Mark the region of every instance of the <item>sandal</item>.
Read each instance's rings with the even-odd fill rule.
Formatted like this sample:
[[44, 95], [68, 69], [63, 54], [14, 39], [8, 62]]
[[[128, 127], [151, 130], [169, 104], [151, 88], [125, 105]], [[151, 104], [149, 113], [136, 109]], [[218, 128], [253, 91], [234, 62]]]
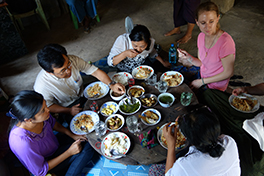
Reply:
[[251, 86], [251, 84], [249, 83], [238, 81], [229, 81], [229, 85], [234, 86], [241, 86], [239, 87]]

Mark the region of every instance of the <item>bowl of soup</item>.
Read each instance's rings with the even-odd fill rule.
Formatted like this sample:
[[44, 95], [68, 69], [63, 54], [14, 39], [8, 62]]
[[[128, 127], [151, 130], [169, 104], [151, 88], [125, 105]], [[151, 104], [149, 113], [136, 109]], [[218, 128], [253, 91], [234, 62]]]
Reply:
[[158, 97], [158, 101], [161, 106], [165, 108], [167, 108], [173, 105], [173, 104], [175, 100], [175, 98], [173, 94], [169, 93], [161, 93]]

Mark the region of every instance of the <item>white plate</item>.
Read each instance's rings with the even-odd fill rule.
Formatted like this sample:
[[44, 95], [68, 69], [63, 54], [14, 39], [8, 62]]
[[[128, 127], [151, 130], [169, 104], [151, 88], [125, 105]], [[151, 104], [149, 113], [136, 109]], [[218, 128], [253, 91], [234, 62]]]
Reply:
[[[133, 86], [129, 87], [129, 89], [127, 91], [127, 95], [130, 96], [130, 90], [134, 88], [138, 88], [142, 90], [142, 92], [140, 96], [134, 98], [140, 98], [143, 94], [144, 96], [145, 90], [142, 86], [136, 85]], [[133, 95], [133, 97], [134, 97], [134, 96]]]
[[[110, 101], [105, 103], [101, 106], [100, 111], [100, 113], [104, 116], [109, 116], [116, 113], [117, 112], [119, 108], [118, 104], [112, 101]], [[107, 106], [114, 106], [115, 108], [115, 110], [111, 109], [111, 108], [109, 109], [113, 110], [113, 113], [109, 115], [106, 114], [101, 111], [105, 108], [107, 108]]]
[[229, 98], [229, 103], [231, 106], [232, 107], [238, 111], [245, 113], [253, 113], [257, 111], [259, 109], [260, 105], [259, 100], [258, 102], [257, 98], [253, 97], [253, 96], [248, 94], [242, 93], [242, 96], [245, 96], [251, 98], [253, 100], [257, 100], [257, 104], [255, 105], [251, 111], [243, 111], [238, 109], [234, 106], [231, 104], [233, 103], [231, 103], [236, 96], [235, 95], [231, 95]]
[[126, 115], [130, 115], [134, 114], [139, 111], [139, 110], [141, 107], [141, 101], [138, 99], [134, 97], [133, 98], [133, 102], [134, 100], [136, 104], [137, 103], [139, 102], [139, 106], [138, 109], [133, 112], [129, 113], [123, 112], [121, 108], [120, 107], [125, 104], [126, 99], [127, 101], [131, 101], [127, 98], [125, 98], [120, 101], [118, 105], [119, 105], [119, 110], [122, 114]]
[[[162, 130], [165, 125], [167, 125], [167, 123], [165, 124], [161, 127], [159, 129], [157, 133], [157, 136], [158, 140], [162, 147], [165, 147], [163, 148], [167, 149], [167, 146], [162, 142], [161, 138], [162, 134]], [[175, 150], [181, 150], [188, 146], [188, 141], [185, 141], [185, 144], [184, 144], [178, 148], [175, 148]], [[172, 122], [171, 125], [175, 124], [175, 122]]]
[[169, 71], [164, 73], [163, 73], [160, 78], [160, 80], [164, 80], [164, 77], [167, 75], [176, 75], [176, 74], [182, 78], [180, 83], [176, 86], [170, 86], [173, 87], [177, 87], [181, 85], [183, 83], [184, 79], [183, 75], [179, 72], [175, 71]]
[[[88, 134], [75, 126], [75, 121], [76, 123], [77, 117], [78, 117], [84, 114], [89, 115], [92, 117], [92, 122], [93, 120], [94, 126], [98, 121], [99, 123], [99, 117], [97, 113], [92, 111], [88, 111], [90, 110], [81, 112], [74, 116], [72, 120], [71, 119], [70, 127], [71, 131], [75, 134], [79, 135]], [[89, 134], [90, 133], [94, 130], [94, 127], [91, 127], [93, 128], [89, 130]]]
[[[97, 100], [104, 97], [105, 96], [106, 96], [109, 90], [109, 89], [108, 85], [107, 85], [100, 81], [96, 81], [98, 82], [94, 82], [90, 84], [85, 88], [83, 93], [86, 98], [90, 100]], [[88, 88], [92, 87], [96, 84], [98, 83], [101, 88], [100, 92], [101, 92], [102, 95], [96, 98], [90, 98], [87, 93]]]
[[[105, 151], [106, 149], [105, 150], [105, 146], [111, 139], [109, 138], [113, 137], [115, 138], [118, 137], [124, 139], [126, 142], [124, 146], [125, 146], [125, 152], [122, 154], [126, 154], [128, 152], [131, 145], [130, 139], [129, 138], [125, 133], [119, 132], [114, 132], [109, 134], [105, 137], [104, 138], [101, 143], [101, 151], [103, 155], [107, 158], [112, 159], [117, 159], [123, 157], [121, 156], [113, 156], [109, 154]], [[109, 151], [113, 148], [111, 146]]]
[[147, 109], [143, 111], [141, 115], [143, 116], [147, 116], [144, 114], [148, 111], [150, 111], [156, 114], [157, 116], [158, 114], [159, 119], [154, 123], [149, 123], [145, 121], [141, 118], [141, 120], [144, 124], [148, 126], [152, 126], [158, 124], [159, 123], [161, 119], [161, 115], [159, 111], [155, 109], [151, 108], [149, 109]]
[[131, 74], [126, 72], [119, 72], [115, 74], [114, 74], [111, 79], [113, 80], [111, 81], [115, 81], [115, 82], [123, 84], [124, 86], [128, 85], [128, 79], [129, 79], [133, 78]]
[[[146, 65], [143, 65], [139, 66], [133, 69], [132, 72], [132, 76], [136, 79], [140, 80], [144, 80], [147, 79], [153, 75], [154, 71], [155, 70], [151, 67]], [[151, 71], [149, 75], [147, 76], [149, 77], [143, 78], [139, 78], [135, 77], [135, 76], [139, 69], [141, 69], [142, 68], [149, 68], [147, 69]]]

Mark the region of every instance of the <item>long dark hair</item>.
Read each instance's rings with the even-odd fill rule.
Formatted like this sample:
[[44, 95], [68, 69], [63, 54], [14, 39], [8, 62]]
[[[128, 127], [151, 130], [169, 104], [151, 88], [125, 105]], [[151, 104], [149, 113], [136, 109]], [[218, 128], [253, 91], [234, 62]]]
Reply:
[[67, 52], [65, 48], [62, 46], [58, 44], [48, 44], [41, 49], [37, 55], [39, 65], [46, 71], [50, 73], [53, 73], [53, 67], [58, 68], [62, 67], [65, 61], [65, 60], [62, 54], [66, 55], [67, 57]]
[[12, 118], [10, 122], [9, 129], [8, 128], [9, 133], [10, 131], [13, 127], [15, 125], [19, 122], [23, 122], [25, 118], [26, 119], [35, 119], [35, 115], [40, 111], [43, 105], [43, 100], [44, 100], [42, 95], [34, 91], [27, 90], [23, 90], [16, 94], [10, 106], [9, 116], [13, 117]]
[[147, 44], [147, 48], [144, 50], [149, 50], [150, 45], [151, 43], [151, 39], [150, 41], [151, 36], [149, 31], [147, 27], [143, 25], [136, 25], [131, 32], [131, 35], [130, 33], [129, 37], [131, 40], [132, 41], [137, 41], [135, 42], [141, 41], [145, 41]]
[[207, 153], [212, 157], [220, 157], [222, 154], [224, 150], [223, 145], [222, 147], [222, 142], [219, 138], [221, 130], [220, 129], [220, 124], [215, 114], [214, 114], [210, 111], [209, 111], [207, 107], [202, 107], [196, 109], [188, 114], [185, 115], [179, 118], [178, 122], [182, 133], [183, 133], [189, 142], [193, 145], [200, 151], [203, 153]]

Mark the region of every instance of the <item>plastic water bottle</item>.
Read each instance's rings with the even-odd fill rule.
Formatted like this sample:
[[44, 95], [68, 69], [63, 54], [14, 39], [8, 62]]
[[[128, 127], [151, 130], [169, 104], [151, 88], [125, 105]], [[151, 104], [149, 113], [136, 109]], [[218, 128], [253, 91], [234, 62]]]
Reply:
[[172, 43], [170, 48], [169, 51], [169, 62], [172, 64], [176, 64], [177, 62], [177, 51], [173, 43]]

